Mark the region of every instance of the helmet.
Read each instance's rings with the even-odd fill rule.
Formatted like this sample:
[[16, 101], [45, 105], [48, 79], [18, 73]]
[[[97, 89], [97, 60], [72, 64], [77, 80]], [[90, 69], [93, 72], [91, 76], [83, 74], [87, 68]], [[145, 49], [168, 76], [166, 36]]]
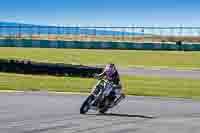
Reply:
[[116, 71], [115, 65], [111, 63], [109, 64], [107, 64], [105, 68], [105, 71], [108, 79], [112, 79], [113, 76]]

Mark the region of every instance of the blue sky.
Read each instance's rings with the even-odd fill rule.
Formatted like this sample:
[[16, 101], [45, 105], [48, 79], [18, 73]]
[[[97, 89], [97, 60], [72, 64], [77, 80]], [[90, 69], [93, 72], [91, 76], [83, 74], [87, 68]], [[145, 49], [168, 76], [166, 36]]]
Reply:
[[54, 25], [63, 25], [67, 26], [71, 25], [92, 26], [129, 26], [133, 25], [140, 26], [194, 26], [200, 26], [200, 0], [2, 0], [0, 6], [0, 21], [19, 22], [27, 23], [31, 24]]

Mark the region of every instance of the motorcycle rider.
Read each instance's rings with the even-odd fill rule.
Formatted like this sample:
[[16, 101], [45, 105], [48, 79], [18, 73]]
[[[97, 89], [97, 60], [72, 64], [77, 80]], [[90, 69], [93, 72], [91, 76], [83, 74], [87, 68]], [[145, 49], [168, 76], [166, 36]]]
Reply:
[[[125, 98], [125, 95], [126, 94], [122, 93], [122, 86], [120, 82], [120, 79], [119, 74], [115, 66], [115, 64], [111, 63], [109, 63], [109, 65], [108, 63], [104, 69], [104, 71], [100, 74], [96, 75], [97, 78], [101, 78], [105, 77], [108, 81], [113, 83], [114, 84], [113, 88], [114, 87], [113, 89], [115, 94], [115, 98], [116, 97], [113, 103], [112, 107], [117, 105], [121, 100]], [[92, 92], [93, 92], [94, 95], [98, 93], [97, 92], [100, 90], [96, 89], [97, 88], [99, 87], [95, 87]]]

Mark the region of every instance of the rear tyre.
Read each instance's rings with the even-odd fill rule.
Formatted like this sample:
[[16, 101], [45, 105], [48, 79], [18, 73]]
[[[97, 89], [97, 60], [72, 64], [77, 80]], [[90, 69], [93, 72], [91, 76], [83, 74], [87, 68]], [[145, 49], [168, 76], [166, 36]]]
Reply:
[[84, 114], [87, 113], [90, 107], [90, 103], [92, 102], [93, 98], [93, 97], [91, 94], [90, 97], [89, 95], [83, 103], [80, 109], [80, 114]]
[[99, 113], [104, 114], [108, 111], [108, 108], [104, 108], [100, 110], [99, 109]]
[[110, 103], [109, 99], [105, 99], [105, 101], [103, 101], [102, 105], [103, 103], [103, 107], [99, 110], [99, 113], [103, 114], [107, 112], [109, 108]]

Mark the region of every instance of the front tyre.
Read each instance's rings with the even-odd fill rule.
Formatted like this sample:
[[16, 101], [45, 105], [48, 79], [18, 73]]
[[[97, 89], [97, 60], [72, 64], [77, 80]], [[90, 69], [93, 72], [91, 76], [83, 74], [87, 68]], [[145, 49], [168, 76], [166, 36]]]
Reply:
[[90, 103], [92, 102], [93, 98], [93, 97], [91, 94], [90, 97], [89, 95], [83, 103], [80, 109], [80, 114], [84, 114], [87, 113], [90, 107]]

